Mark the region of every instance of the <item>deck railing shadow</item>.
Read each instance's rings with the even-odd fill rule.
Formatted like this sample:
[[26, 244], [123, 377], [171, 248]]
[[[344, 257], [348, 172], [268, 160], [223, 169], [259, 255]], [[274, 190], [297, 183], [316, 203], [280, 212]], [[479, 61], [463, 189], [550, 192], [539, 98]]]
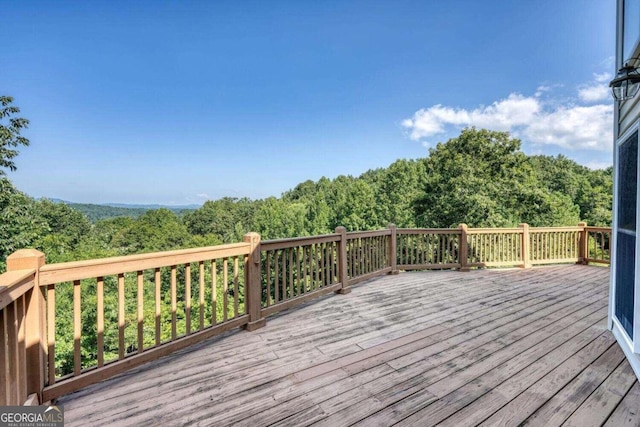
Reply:
[[377, 276], [411, 270], [517, 267], [528, 268], [534, 265], [570, 263], [607, 265], [610, 258], [611, 229], [580, 224], [574, 227], [554, 227], [534, 228], [522, 223], [519, 227], [496, 229], [459, 227], [448, 229], [400, 229], [392, 225], [382, 230], [352, 233], [339, 226], [333, 234], [261, 242], [258, 233], [248, 233], [241, 243], [201, 248], [46, 265], [44, 254], [32, 249], [18, 251], [7, 258], [7, 272], [0, 276], [0, 405], [35, 404], [45, 402], [234, 328], [243, 327], [250, 331], [263, 327], [268, 316], [330, 293], [348, 294], [353, 285]]

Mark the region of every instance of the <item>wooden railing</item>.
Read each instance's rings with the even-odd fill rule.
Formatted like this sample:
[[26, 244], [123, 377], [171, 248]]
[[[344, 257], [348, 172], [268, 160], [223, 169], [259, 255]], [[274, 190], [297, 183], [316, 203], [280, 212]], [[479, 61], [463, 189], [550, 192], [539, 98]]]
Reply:
[[265, 316], [272, 314], [309, 300], [342, 288], [343, 284], [340, 280], [338, 259], [342, 235], [332, 234], [307, 238], [285, 239], [261, 242], [260, 248], [262, 255], [261, 291], [263, 312]]
[[45, 350], [43, 346], [44, 335], [45, 299], [38, 285], [38, 270], [44, 263], [44, 257], [40, 252], [33, 250], [21, 250], [7, 257], [7, 272], [0, 276], [0, 405], [19, 405], [39, 402], [45, 382]]
[[[222, 332], [249, 323], [246, 305], [246, 264], [252, 249], [250, 242], [219, 246], [49, 265], [40, 268], [39, 286], [46, 290], [47, 306], [46, 316], [48, 357], [47, 362], [47, 384], [42, 397], [45, 401], [77, 389]], [[73, 301], [71, 312], [64, 312], [56, 302], [62, 299]], [[72, 347], [62, 339], [73, 331]], [[55, 358], [58, 351], [66, 352], [65, 357]]]
[[225, 331], [242, 326], [251, 331], [264, 325], [267, 316], [333, 292], [347, 294], [356, 283], [381, 275], [419, 269], [462, 269], [511, 266], [528, 267], [539, 264], [575, 262], [609, 264], [610, 228], [588, 227], [582, 223], [576, 227], [531, 228], [525, 223], [516, 228], [494, 229], [470, 229], [464, 224], [454, 229], [398, 229], [392, 225], [383, 230], [349, 233], [339, 226], [334, 234], [261, 242], [258, 233], [248, 233], [242, 243], [211, 247], [84, 261], [44, 265], [44, 254], [34, 250], [19, 251], [7, 258], [8, 271], [0, 277], [0, 404], [24, 403], [29, 396], [38, 396], [34, 401], [44, 402]]
[[584, 263], [593, 263], [610, 264], [611, 229], [603, 227], [586, 227], [583, 236], [584, 240], [583, 241], [584, 246], [582, 252], [584, 255]]

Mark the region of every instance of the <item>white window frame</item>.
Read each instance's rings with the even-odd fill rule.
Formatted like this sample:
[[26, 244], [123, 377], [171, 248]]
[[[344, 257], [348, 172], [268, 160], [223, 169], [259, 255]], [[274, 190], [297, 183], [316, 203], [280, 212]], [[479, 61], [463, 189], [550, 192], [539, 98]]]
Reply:
[[[610, 311], [610, 318], [612, 322], [616, 327], [619, 336], [633, 353], [640, 354], [640, 232], [640, 206], [638, 206], [640, 201], [640, 119], [637, 119], [631, 127], [622, 135], [618, 137], [615, 144], [614, 161], [614, 191], [613, 228], [613, 237], [611, 247], [612, 272], [611, 277], [610, 298], [611, 302]], [[616, 317], [615, 312], [616, 273], [615, 275], [617, 260], [616, 256], [617, 236], [619, 231], [618, 224], [617, 210], [618, 192], [619, 188], [618, 184], [619, 176], [618, 172], [619, 158], [618, 160], [620, 146], [636, 131], [638, 131], [638, 173], [637, 178], [638, 182], [636, 200], [637, 213], [636, 214], [636, 231], [635, 235], [636, 254], [634, 286], [633, 329], [633, 337], [629, 336]]]

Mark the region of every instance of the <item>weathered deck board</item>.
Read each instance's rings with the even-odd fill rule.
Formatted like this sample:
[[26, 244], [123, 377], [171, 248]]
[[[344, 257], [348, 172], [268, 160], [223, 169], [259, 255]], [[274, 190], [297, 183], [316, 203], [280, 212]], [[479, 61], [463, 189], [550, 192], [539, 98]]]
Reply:
[[464, 273], [449, 271], [414, 272], [378, 278], [355, 287], [349, 295], [328, 296], [268, 319], [267, 326], [254, 332], [232, 331], [58, 400], [64, 405], [67, 425], [276, 425], [291, 426], [316, 425], [449, 425], [517, 425], [524, 422], [533, 425], [576, 424], [640, 425], [640, 387], [609, 332], [605, 329], [609, 270], [603, 268], [579, 266], [558, 266], [533, 269], [483, 270]]

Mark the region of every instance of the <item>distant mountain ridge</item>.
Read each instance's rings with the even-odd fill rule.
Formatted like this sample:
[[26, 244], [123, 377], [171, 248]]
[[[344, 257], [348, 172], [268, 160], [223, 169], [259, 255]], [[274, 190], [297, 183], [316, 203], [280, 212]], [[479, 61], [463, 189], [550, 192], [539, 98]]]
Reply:
[[55, 198], [48, 199], [55, 203], [63, 203], [81, 212], [87, 216], [91, 222], [95, 222], [104, 219], [119, 217], [125, 217], [136, 218], [150, 210], [161, 209], [168, 209], [180, 215], [188, 211], [197, 209], [202, 206], [196, 204], [184, 205], [171, 205], [149, 204], [135, 204], [113, 203], [95, 204], [77, 203]]
[[138, 204], [116, 203], [82, 203], [74, 202], [56, 198], [46, 198], [56, 203], [64, 203], [68, 205], [83, 205], [102, 206], [123, 208], [132, 209], [144, 209], [149, 210], [165, 208], [171, 210], [192, 210], [200, 208], [202, 204], [173, 205], [151, 204]]

